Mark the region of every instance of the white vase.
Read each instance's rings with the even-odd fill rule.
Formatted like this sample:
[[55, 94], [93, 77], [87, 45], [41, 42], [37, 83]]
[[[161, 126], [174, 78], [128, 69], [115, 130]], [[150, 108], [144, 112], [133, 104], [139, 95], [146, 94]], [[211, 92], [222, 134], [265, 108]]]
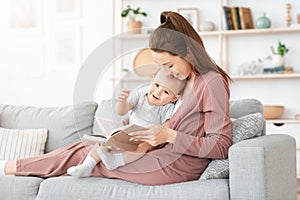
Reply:
[[200, 31], [214, 31], [215, 30], [215, 26], [213, 22], [209, 21], [205, 21], [200, 25], [199, 29], [200, 27]]
[[285, 63], [285, 58], [283, 56], [276, 54], [272, 56], [272, 62], [274, 67], [284, 67]]

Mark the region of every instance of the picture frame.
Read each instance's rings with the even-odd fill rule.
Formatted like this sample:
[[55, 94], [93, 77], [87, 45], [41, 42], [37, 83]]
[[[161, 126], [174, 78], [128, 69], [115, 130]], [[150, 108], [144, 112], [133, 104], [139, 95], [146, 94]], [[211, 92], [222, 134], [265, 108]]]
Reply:
[[54, 0], [54, 13], [56, 18], [63, 18], [61, 19], [70, 18], [77, 18], [81, 17], [81, 0]]
[[177, 10], [179, 14], [180, 14], [186, 18], [190, 23], [196, 31], [199, 31], [199, 9], [197, 8], [178, 8]]
[[82, 54], [81, 50], [82, 44], [82, 30], [81, 26], [58, 26], [53, 32], [49, 41], [50, 42], [47, 46], [49, 47], [48, 56], [52, 70], [55, 71], [76, 71], [80, 69], [82, 60]]
[[11, 0], [10, 3], [10, 28], [13, 32], [17, 33], [34, 34], [41, 34], [43, 29], [43, 1], [37, 0]]
[[44, 45], [38, 42], [21, 42], [17, 41], [14, 45], [10, 46], [7, 50], [7, 66], [10, 66], [5, 70], [8, 76], [8, 77], [14, 80], [24, 80], [39, 79], [44, 78], [46, 73], [45, 64], [45, 50]]

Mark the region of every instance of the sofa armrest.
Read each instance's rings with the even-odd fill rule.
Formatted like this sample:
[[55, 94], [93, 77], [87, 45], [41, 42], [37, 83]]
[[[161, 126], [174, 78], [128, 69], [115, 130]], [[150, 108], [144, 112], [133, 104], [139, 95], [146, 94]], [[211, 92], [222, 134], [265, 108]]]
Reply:
[[247, 140], [245, 140], [234, 145], [229, 149], [229, 167], [230, 173], [229, 178], [230, 192], [231, 200], [247, 199], [256, 200], [278, 199], [292, 200], [296, 200], [297, 196], [296, 166], [296, 147], [295, 140], [292, 136], [278, 134], [263, 136]]

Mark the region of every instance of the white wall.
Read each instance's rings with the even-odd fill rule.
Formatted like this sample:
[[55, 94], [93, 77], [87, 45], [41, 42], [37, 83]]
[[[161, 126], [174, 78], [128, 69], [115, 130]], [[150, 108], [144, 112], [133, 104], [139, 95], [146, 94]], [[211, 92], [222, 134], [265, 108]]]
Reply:
[[[112, 1], [106, 0], [79, 0], [74, 2], [80, 2], [79, 7], [79, 11], [74, 12], [75, 16], [57, 16], [55, 10], [55, 1], [37, 0], [37, 7], [38, 11], [37, 16], [38, 20], [41, 24], [40, 28], [33, 29], [17, 30], [11, 27], [11, 19], [18, 16], [11, 16], [14, 1], [8, 0], [2, 0], [0, 8], [0, 69], [0, 104], [7, 104], [46, 106], [64, 105], [73, 103], [73, 92], [76, 79], [80, 66], [92, 51], [103, 42], [112, 36]], [[72, 65], [60, 68], [53, 63], [53, 56], [55, 53], [53, 50], [53, 43], [55, 34], [70, 27], [75, 30], [74, 34], [77, 34], [79, 47], [78, 56], [78, 65]]]
[[[79, 68], [64, 70], [57, 70], [57, 66], [52, 65], [51, 49], [54, 34], [57, 28], [72, 25], [81, 27], [81, 65], [94, 49], [112, 36], [112, 10], [113, 0], [81, 0], [81, 17], [57, 19], [54, 15], [54, 1], [36, 0], [43, 3], [41, 14], [42, 29], [36, 33], [13, 32], [9, 26], [12, 0], [2, 0], [0, 8], [0, 90], [0, 104], [15, 104], [45, 106], [73, 104], [73, 92]], [[274, 80], [237, 80], [231, 87], [231, 99], [250, 97], [259, 98], [264, 104], [282, 104], [286, 106], [284, 117], [292, 118], [294, 114], [300, 113], [300, 96], [299, 89], [300, 79], [278, 79]], [[281, 35], [263, 36], [259, 35], [247, 37], [234, 38], [230, 39], [229, 53], [230, 65], [233, 72], [236, 67], [244, 61], [266, 56], [270, 51], [269, 47], [276, 44], [277, 39], [283, 40], [291, 50], [287, 56], [287, 64], [294, 67], [296, 71], [300, 73], [300, 67], [298, 59], [300, 51], [300, 39], [298, 34]], [[129, 3], [135, 7], [140, 6], [143, 11], [147, 11], [149, 16], [143, 19], [145, 27], [152, 28], [156, 27], [159, 22], [158, 14], [164, 10], [177, 10], [178, 8], [195, 7], [199, 8], [200, 23], [206, 20], [214, 21], [218, 29], [219, 9], [219, 1], [200, 1], [191, 0], [170, 2], [163, 0], [142, 1], [138, 0], [124, 0], [124, 6]], [[295, 15], [300, 12], [298, 0], [284, 0], [276, 1], [276, 5], [272, 0], [257, 1], [229, 1], [234, 6], [244, 5], [252, 8], [253, 19], [257, 19], [264, 11], [271, 18], [273, 23], [272, 27], [285, 27], [285, 4], [289, 2], [293, 5], [291, 13], [295, 24]], [[112, 95], [111, 75], [109, 71], [104, 77], [95, 93], [95, 100], [98, 101]], [[218, 58], [218, 41], [211, 37], [203, 37], [205, 43], [210, 54], [214, 59]], [[120, 19], [118, 11], [115, 16]], [[120, 23], [115, 26], [120, 28]], [[267, 7], [263, 5], [272, 5]], [[117, 29], [117, 33], [121, 30]]]
[[[240, 65], [246, 62], [256, 61], [260, 58], [266, 57], [272, 54], [270, 47], [272, 46], [276, 47], [278, 40], [282, 41], [289, 47], [289, 53], [285, 56], [286, 60], [286, 66], [292, 66], [297, 73], [300, 73], [299, 57], [300, 53], [300, 41], [299, 32], [295, 33], [273, 34], [239, 35], [228, 36], [228, 57], [230, 74], [235, 75]], [[300, 87], [300, 78], [294, 78], [292, 79], [268, 79], [236, 80], [231, 86], [231, 99], [250, 98], [258, 98], [263, 104], [280, 105], [286, 106], [283, 118], [293, 119], [295, 114], [300, 114], [300, 93], [298, 92]], [[161, 0], [144, 1], [134, 0], [124, 0], [124, 6], [129, 4], [135, 7], [141, 7], [141, 10], [149, 12], [149, 17], [143, 19], [144, 26], [152, 28], [156, 26], [159, 22], [159, 13], [166, 10], [177, 11], [178, 8], [198, 8], [199, 12], [200, 24], [207, 20], [215, 22], [217, 30], [220, 26], [219, 21], [220, 14], [223, 18], [224, 13], [219, 11], [220, 6], [219, 1], [213, 1], [189, 0], [181, 1], [179, 0], [170, 2]], [[296, 14], [300, 12], [300, 2], [297, 0], [283, 0], [277, 1], [267, 0], [261, 1], [257, 0], [253, 1], [233, 0], [228, 0], [230, 6], [243, 6], [251, 8], [252, 15], [254, 22], [266, 12], [267, 16], [272, 20], [272, 28], [282, 28], [286, 27], [286, 3], [291, 3], [292, 7], [291, 11], [292, 23], [296, 23]], [[212, 58], [217, 62], [219, 62], [218, 38], [211, 36], [202, 36], [206, 48]], [[223, 20], [223, 28], [225, 24]]]

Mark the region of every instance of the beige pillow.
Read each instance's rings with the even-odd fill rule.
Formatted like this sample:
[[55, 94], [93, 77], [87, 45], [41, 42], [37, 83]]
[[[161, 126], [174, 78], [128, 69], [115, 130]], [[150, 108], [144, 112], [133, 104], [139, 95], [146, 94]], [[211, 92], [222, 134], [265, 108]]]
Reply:
[[0, 128], [0, 160], [12, 160], [20, 158], [25, 158], [40, 155], [44, 153], [45, 145], [47, 139], [47, 135], [48, 131], [46, 128], [36, 129], [12, 129]]

